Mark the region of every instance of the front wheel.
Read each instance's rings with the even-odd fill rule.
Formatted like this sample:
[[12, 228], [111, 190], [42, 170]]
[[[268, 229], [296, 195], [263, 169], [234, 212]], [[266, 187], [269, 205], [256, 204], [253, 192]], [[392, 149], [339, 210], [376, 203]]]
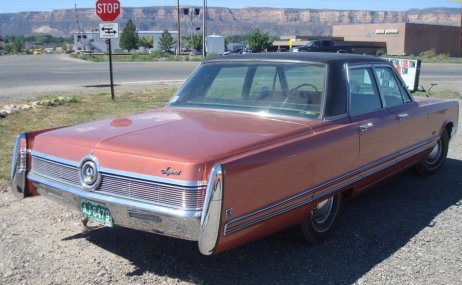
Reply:
[[439, 138], [436, 144], [428, 156], [417, 164], [415, 168], [418, 174], [422, 176], [427, 176], [436, 173], [443, 165], [447, 156], [449, 140], [448, 132], [445, 129], [442, 134]]
[[323, 241], [327, 237], [337, 218], [340, 212], [342, 201], [342, 195], [343, 194], [339, 193], [324, 200], [318, 203], [316, 207], [310, 212], [308, 216], [300, 225], [300, 229], [302, 236], [303, 240], [310, 243], [315, 243]]

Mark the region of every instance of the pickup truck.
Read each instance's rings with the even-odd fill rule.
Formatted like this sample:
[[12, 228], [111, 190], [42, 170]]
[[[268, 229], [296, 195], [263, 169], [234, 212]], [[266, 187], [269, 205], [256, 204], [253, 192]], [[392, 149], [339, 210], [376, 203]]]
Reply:
[[337, 45], [331, 40], [310, 40], [304, 45], [299, 47], [295, 47], [293, 48], [293, 52], [323, 52], [344, 53], [353, 53], [353, 49], [351, 45]]

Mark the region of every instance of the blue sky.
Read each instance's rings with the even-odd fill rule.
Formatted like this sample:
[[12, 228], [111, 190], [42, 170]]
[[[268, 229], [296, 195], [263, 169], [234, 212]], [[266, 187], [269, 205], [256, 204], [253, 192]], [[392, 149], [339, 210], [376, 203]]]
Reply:
[[[461, 0], [355, 0], [351, 1], [333, 0], [291, 0], [287, 1], [265, 0], [208, 0], [208, 6], [213, 7], [218, 7], [241, 8], [250, 6], [255, 7], [301, 8], [308, 8], [323, 9], [321, 8], [334, 9], [369, 10], [407, 10], [413, 8], [448, 7], [461, 8]], [[95, 0], [4, 0], [0, 5], [0, 13], [7, 13], [23, 11], [50, 11], [56, 9], [72, 9], [76, 3], [79, 8], [91, 8], [95, 6]], [[119, 0], [123, 8], [124, 7], [169, 6], [177, 6], [177, 0]], [[202, 6], [203, 0], [180, 0], [180, 6], [186, 6], [190, 5], [197, 6]]]

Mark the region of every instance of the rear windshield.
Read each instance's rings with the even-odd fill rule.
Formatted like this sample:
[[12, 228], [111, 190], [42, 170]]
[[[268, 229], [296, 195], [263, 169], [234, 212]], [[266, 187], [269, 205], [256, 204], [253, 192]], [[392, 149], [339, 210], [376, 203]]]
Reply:
[[205, 108], [242, 111], [311, 118], [319, 118], [321, 114], [321, 106], [325, 95], [326, 66], [315, 64], [252, 62], [222, 63], [213, 62], [202, 64], [170, 101], [169, 106], [195, 108]]

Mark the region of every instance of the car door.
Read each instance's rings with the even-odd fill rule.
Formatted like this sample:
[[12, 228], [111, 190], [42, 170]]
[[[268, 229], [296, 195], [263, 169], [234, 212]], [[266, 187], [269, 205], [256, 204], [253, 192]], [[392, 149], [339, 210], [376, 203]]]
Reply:
[[399, 122], [400, 127], [399, 144], [399, 149], [404, 153], [412, 150], [418, 147], [420, 143], [421, 143], [431, 136], [428, 132], [426, 125], [427, 122], [425, 109], [415, 102], [412, 99], [406, 90], [404, 84], [400, 81], [392, 67], [388, 66], [375, 66], [374, 69], [376, 78], [380, 93], [384, 99], [386, 107], [395, 117]]
[[354, 124], [359, 134], [359, 157], [358, 159], [362, 176], [369, 176], [389, 166], [393, 161], [393, 154], [398, 151], [399, 139], [399, 122], [396, 118], [395, 114], [391, 113], [385, 108], [376, 83], [372, 66], [350, 66], [348, 72], [350, 91], [350, 107], [349, 111], [352, 124]]

